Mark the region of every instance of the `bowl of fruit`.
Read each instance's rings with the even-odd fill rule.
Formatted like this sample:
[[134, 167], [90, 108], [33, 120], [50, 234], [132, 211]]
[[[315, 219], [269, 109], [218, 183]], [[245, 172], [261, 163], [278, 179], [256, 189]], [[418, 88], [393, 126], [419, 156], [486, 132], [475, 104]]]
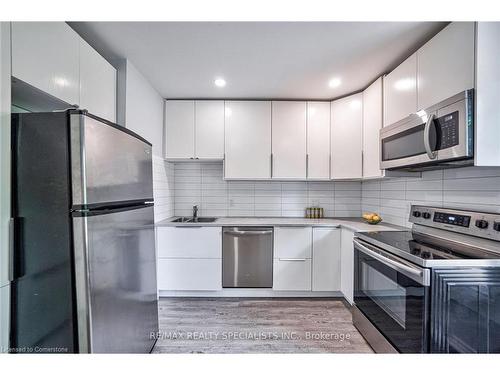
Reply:
[[382, 218], [376, 213], [366, 213], [362, 215], [363, 220], [367, 223], [370, 224], [375, 225], [381, 222], [382, 220]]

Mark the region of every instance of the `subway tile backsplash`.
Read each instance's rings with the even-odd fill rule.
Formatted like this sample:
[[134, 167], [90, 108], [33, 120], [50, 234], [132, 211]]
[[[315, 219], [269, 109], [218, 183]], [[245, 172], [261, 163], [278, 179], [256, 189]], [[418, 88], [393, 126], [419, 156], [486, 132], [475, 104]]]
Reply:
[[180, 162], [172, 163], [164, 162], [173, 166], [173, 186], [174, 216], [188, 216], [192, 214], [192, 205], [199, 205], [200, 215], [207, 216], [266, 216], [303, 217], [306, 207], [316, 205], [324, 208], [326, 217], [358, 217], [361, 213], [361, 182], [294, 182], [272, 181], [224, 181], [223, 176], [223, 162]]
[[154, 210], [154, 216], [155, 222], [161, 221], [174, 215], [173, 187], [174, 173], [173, 165], [164, 161], [161, 157], [153, 156], [153, 191], [155, 203]]
[[411, 204], [419, 204], [439, 207], [454, 208], [461, 208], [474, 210], [500, 213], [500, 168], [465, 167], [467, 168], [452, 169], [423, 172], [421, 178], [398, 178], [385, 180], [363, 181], [362, 186], [362, 212], [369, 212], [373, 211], [380, 213], [385, 222], [409, 227], [408, 217]]

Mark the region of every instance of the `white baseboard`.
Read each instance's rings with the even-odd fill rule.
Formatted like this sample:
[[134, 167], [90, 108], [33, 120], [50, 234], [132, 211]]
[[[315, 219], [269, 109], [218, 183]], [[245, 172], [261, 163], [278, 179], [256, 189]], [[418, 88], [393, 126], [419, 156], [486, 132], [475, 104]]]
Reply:
[[311, 297], [344, 297], [344, 295], [339, 291], [314, 292], [310, 291], [279, 291], [270, 289], [250, 288], [228, 288], [215, 291], [170, 291], [160, 290], [158, 293], [160, 297], [237, 297], [300, 297], [304, 298]]

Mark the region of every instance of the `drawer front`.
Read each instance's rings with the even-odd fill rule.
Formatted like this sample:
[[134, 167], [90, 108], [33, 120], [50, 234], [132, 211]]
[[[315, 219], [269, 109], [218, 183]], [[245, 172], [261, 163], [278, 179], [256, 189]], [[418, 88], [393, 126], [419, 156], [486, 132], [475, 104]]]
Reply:
[[311, 247], [312, 243], [312, 227], [277, 227], [274, 231], [274, 258], [278, 259], [283, 258], [295, 258], [304, 259], [302, 258], [310, 259], [312, 255]]
[[203, 291], [220, 290], [222, 287], [222, 263], [221, 259], [158, 259], [158, 290], [180, 290]]
[[158, 258], [207, 258], [220, 259], [222, 256], [222, 227], [160, 227], [157, 233]]
[[311, 291], [311, 259], [304, 259], [282, 260], [274, 259], [273, 276], [273, 289], [276, 290], [303, 291]]

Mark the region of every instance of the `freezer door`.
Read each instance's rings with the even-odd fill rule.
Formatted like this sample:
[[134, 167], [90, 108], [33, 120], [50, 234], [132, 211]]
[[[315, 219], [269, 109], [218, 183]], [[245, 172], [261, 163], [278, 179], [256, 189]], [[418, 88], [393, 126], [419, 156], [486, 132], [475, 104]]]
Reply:
[[149, 353], [155, 342], [154, 338], [158, 330], [158, 317], [155, 244], [154, 235], [153, 206], [144, 206], [136, 209], [118, 210], [108, 214], [99, 214], [83, 217], [74, 217], [75, 265], [75, 273], [77, 296], [79, 352], [106, 353]]
[[147, 200], [151, 200], [153, 196], [152, 179], [152, 153], [151, 145], [127, 129], [81, 113], [72, 113], [70, 116], [73, 205], [79, 207], [86, 205], [93, 207], [97, 205], [107, 205], [114, 202], [135, 202]]

